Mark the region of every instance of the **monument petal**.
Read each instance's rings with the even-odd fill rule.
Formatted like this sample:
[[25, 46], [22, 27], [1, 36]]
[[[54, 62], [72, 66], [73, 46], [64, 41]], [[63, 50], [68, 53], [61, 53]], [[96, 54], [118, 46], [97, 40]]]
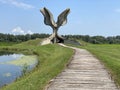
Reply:
[[44, 23], [47, 25], [54, 27], [55, 23], [55, 21], [54, 21], [52, 13], [46, 8], [45, 7], [39, 11], [43, 14], [44, 18]]
[[67, 22], [67, 17], [70, 12], [70, 9], [67, 9], [61, 13], [58, 17], [57, 24], [58, 27], [61, 26], [65, 25]]
[[53, 30], [53, 34], [50, 36], [49, 37], [49, 38], [43, 40], [41, 44], [44, 45], [44, 44], [55, 43], [63, 43], [64, 42], [64, 38], [59, 35], [58, 35], [57, 31], [58, 33], [58, 28], [61, 26], [65, 25], [67, 22], [67, 17], [70, 11], [70, 9], [67, 9], [65, 10], [58, 16], [56, 24], [55, 22], [52, 14], [48, 9], [44, 7], [44, 8], [39, 11], [43, 14], [44, 18], [44, 23], [47, 25], [51, 26]]

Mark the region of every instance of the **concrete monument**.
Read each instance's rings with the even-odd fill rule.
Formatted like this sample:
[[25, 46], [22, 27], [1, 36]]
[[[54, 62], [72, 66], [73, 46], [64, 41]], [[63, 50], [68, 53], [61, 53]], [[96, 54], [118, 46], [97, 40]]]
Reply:
[[58, 32], [59, 27], [65, 25], [67, 22], [67, 17], [70, 11], [70, 9], [68, 9], [64, 10], [59, 16], [58, 15], [57, 22], [54, 21], [52, 13], [46, 8], [45, 7], [39, 11], [43, 14], [44, 18], [44, 23], [47, 25], [51, 26], [52, 30], [53, 28], [53, 33], [50, 37], [45, 39], [46, 40], [43, 40], [42, 44], [41, 42], [42, 45], [52, 43], [63, 43], [64, 42], [64, 38], [60, 36], [59, 36], [57, 32]]

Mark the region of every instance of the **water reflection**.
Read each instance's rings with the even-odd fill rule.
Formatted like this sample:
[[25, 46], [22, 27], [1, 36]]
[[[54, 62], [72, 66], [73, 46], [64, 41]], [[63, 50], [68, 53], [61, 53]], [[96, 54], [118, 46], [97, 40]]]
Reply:
[[0, 86], [2, 86], [10, 83], [11, 82], [12, 82], [18, 77], [21, 75], [21, 68], [17, 66], [11, 65], [4, 65], [0, 64]]
[[0, 56], [0, 63], [1, 63], [13, 60], [21, 58], [23, 55], [24, 54], [16, 54], [12, 53], [14, 54], [8, 54], [4, 55], [4, 54]]
[[30, 70], [34, 68], [36, 66], [37, 62], [37, 58], [38, 57], [34, 56], [29, 55], [31, 56], [27, 55], [27, 56], [22, 54], [18, 54], [7, 52], [9, 53], [5, 52], [3, 52], [1, 53], [0, 51], [0, 87], [4, 85], [8, 84], [14, 81], [14, 80], [22, 75], [22, 72], [25, 64], [27, 63], [28, 68], [26, 69]]
[[0, 51], [0, 56], [7, 55], [15, 54], [13, 52], [5, 51]]

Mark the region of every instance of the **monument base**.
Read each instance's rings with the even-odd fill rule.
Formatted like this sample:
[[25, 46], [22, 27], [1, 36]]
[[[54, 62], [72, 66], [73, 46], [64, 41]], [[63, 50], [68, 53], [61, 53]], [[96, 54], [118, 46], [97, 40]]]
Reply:
[[51, 44], [58, 43], [64, 43], [64, 38], [60, 36], [57, 35], [55, 38], [54, 34], [51, 35], [51, 36], [42, 40], [41, 45]]
[[41, 45], [52, 44], [51, 40], [48, 38], [47, 38], [43, 39], [43, 41], [39, 44]]

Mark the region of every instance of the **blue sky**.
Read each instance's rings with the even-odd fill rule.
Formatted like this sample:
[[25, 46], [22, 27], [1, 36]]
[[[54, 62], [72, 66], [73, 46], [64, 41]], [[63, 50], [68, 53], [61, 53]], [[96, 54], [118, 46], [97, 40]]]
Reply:
[[53, 14], [55, 21], [57, 21], [57, 17], [61, 12], [67, 8], [70, 8], [71, 10], [70, 14], [68, 16], [68, 23], [65, 25], [60, 27], [59, 29], [59, 33], [64, 35], [66, 34], [70, 34], [89, 35], [93, 36], [97, 35], [108, 36], [113, 36], [120, 35], [120, 0], [0, 0], [0, 33], [5, 33], [20, 34], [24, 34], [31, 33], [29, 34], [36, 33], [47, 33], [51, 34], [52, 32], [52, 30], [50, 26], [46, 26], [43, 21], [44, 19], [42, 15], [39, 11], [41, 8], [45, 7], [49, 9]]

